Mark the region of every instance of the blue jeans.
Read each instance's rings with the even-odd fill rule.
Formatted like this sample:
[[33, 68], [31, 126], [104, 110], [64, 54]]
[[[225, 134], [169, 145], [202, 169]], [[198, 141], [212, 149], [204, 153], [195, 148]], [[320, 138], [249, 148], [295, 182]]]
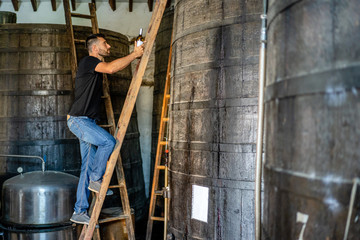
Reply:
[[89, 180], [94, 181], [101, 180], [105, 172], [107, 162], [114, 148], [116, 142], [113, 136], [96, 124], [95, 120], [84, 116], [70, 116], [67, 122], [67, 124], [71, 132], [79, 138], [81, 155], [82, 161], [80, 178], [78, 184], [75, 207], [74, 209], [77, 214], [88, 210], [89, 205], [88, 200], [90, 192], [88, 189]]

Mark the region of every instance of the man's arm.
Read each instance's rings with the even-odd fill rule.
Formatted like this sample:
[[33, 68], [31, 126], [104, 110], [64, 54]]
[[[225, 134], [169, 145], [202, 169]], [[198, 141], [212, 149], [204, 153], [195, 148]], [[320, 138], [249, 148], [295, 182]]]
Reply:
[[96, 72], [111, 74], [115, 73], [127, 67], [131, 62], [137, 58], [142, 56], [143, 55], [144, 47], [142, 46], [136, 46], [136, 44], [135, 43], [134, 51], [130, 54], [122, 58], [119, 58], [108, 63], [106, 62], [102, 62], [98, 64], [97, 65], [95, 69]]

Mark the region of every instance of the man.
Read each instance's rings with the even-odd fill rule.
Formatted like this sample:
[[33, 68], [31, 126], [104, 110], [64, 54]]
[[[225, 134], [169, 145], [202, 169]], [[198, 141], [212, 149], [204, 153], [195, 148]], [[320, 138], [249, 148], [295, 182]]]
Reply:
[[[71, 132], [79, 138], [80, 144], [80, 149], [82, 161], [80, 178], [78, 184], [76, 200], [74, 212], [70, 220], [76, 223], [85, 224], [89, 224], [90, 219], [87, 213], [89, 205], [88, 201], [89, 193], [89, 189], [95, 192], [99, 192], [102, 181], [102, 177], [105, 173], [107, 161], [112, 152], [116, 142], [114, 138], [106, 131], [97, 125], [96, 122], [99, 118], [99, 111], [101, 102], [103, 73], [111, 74], [119, 71], [125, 68], [134, 60], [142, 56], [143, 52], [143, 46], [135, 46], [134, 51], [127, 56], [120, 58], [108, 63], [103, 61], [105, 56], [109, 56], [110, 52], [110, 47], [103, 34], [93, 34], [87, 38], [86, 44], [89, 54], [80, 61], [75, 81], [75, 98], [67, 119], [68, 126]], [[108, 190], [107, 195], [113, 194], [111, 190]]]

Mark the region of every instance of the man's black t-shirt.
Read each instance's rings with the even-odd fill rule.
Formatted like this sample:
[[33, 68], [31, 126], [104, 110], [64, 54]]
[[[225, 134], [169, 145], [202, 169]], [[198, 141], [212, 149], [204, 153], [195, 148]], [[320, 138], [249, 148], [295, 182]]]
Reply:
[[75, 116], [86, 116], [95, 119], [99, 120], [101, 99], [102, 91], [102, 86], [103, 74], [95, 71], [97, 64], [101, 62], [98, 58], [91, 56], [86, 56], [80, 61], [76, 77], [75, 84], [75, 97], [74, 102], [68, 115]]

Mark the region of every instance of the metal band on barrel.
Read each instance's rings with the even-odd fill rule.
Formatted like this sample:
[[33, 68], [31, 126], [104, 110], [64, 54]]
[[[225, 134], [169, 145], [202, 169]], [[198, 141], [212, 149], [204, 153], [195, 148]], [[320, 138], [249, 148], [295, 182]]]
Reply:
[[360, 88], [360, 66], [351, 66], [346, 68], [340, 69], [334, 69], [327, 71], [288, 79], [277, 82], [268, 86], [266, 90], [265, 102], [271, 101], [275, 99], [278, 99], [303, 95], [307, 95], [319, 93], [334, 93], [338, 91], [350, 90], [353, 88]]

